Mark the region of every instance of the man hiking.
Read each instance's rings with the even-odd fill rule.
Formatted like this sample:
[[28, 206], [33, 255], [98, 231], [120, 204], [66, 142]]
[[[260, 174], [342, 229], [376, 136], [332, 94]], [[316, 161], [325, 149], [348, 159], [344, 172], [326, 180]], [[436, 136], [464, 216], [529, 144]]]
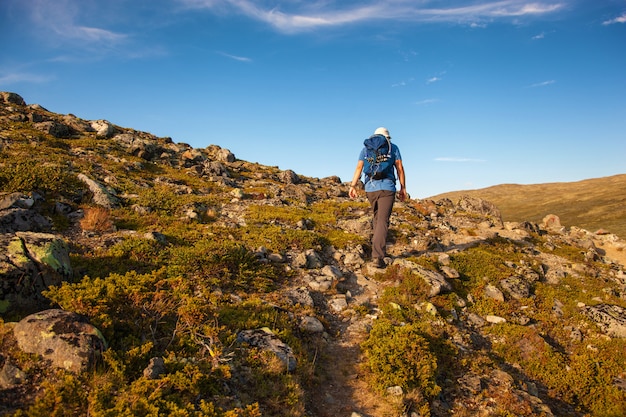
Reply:
[[364, 187], [367, 198], [371, 205], [373, 213], [372, 260], [372, 266], [383, 269], [386, 265], [384, 259], [386, 255], [386, 241], [389, 224], [389, 220], [395, 199], [396, 189], [396, 174], [401, 186], [397, 197], [403, 202], [407, 197], [405, 175], [400, 151], [397, 145], [391, 143], [391, 137], [388, 130], [383, 127], [378, 127], [372, 136], [364, 141], [364, 147], [360, 153], [349, 191], [350, 198], [358, 197], [356, 186], [364, 172]]

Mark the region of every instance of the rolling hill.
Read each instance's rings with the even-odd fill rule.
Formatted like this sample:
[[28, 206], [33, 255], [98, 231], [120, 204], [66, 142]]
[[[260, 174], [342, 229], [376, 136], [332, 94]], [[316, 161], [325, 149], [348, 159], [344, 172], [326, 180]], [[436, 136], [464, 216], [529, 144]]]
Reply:
[[573, 182], [534, 184], [529, 185], [509, 184], [503, 184], [481, 189], [450, 192], [437, 195], [429, 198], [435, 200], [448, 198], [454, 201], [465, 195], [484, 199], [492, 202], [500, 209], [504, 221], [527, 221], [540, 222], [547, 214], [554, 214], [559, 216], [563, 225], [569, 227], [574, 225], [590, 231], [604, 229], [621, 237], [626, 236], [626, 173], [612, 176]]

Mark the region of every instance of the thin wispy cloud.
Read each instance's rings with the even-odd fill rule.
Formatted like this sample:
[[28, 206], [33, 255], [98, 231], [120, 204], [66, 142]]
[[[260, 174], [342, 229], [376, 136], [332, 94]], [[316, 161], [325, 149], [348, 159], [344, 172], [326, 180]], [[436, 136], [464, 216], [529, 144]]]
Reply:
[[127, 38], [127, 35], [99, 28], [82, 26], [75, 26], [68, 28], [56, 28], [57, 32], [67, 37], [90, 42], [97, 42], [116, 43], [122, 41]]
[[553, 84], [557, 81], [553, 80], [548, 80], [546, 81], [545, 81], [529, 85], [528, 88], [535, 88], [548, 86]]
[[414, 78], [410, 78], [407, 80], [403, 80], [393, 84], [391, 86], [395, 88], [396, 87], [404, 87], [414, 82]]
[[626, 23], [626, 12], [625, 12], [620, 16], [603, 22], [602, 24], [605, 25], [609, 25], [619, 23]]
[[423, 99], [425, 100], [418, 101], [414, 104], [419, 105], [426, 105], [440, 102], [440, 100], [438, 99]]
[[345, 2], [322, 0], [303, 2], [285, 1], [219, 0], [177, 0], [186, 7], [206, 9], [221, 13], [235, 12], [266, 23], [283, 32], [298, 32], [323, 27], [329, 27], [373, 21], [394, 20], [416, 22], [446, 22], [468, 24], [477, 27], [483, 25], [485, 20], [489, 20], [543, 15], [553, 13], [563, 8], [563, 3], [553, 0], [528, 1], [524, 0], [479, 1], [467, 0], [458, 1], [457, 5], [448, 7], [437, 7], [438, 3], [432, 0], [409, 2], [405, 0], [371, 1], [367, 3], [359, 2], [345, 6]]
[[442, 162], [463, 163], [482, 163], [487, 161], [483, 159], [470, 158], [456, 157], [438, 157], [434, 159], [434, 160], [438, 162]]
[[431, 84], [440, 81], [442, 78], [435, 76], [430, 78], [429, 78], [426, 83], [429, 84]]
[[231, 59], [236, 61], [243, 62], [252, 62], [252, 59], [247, 57], [240, 56], [234, 55], [219, 51], [217, 51], [217, 53], [223, 56]]
[[33, 6], [31, 14], [34, 24], [50, 36], [54, 36], [59, 40], [71, 42], [77, 44], [92, 44], [109, 45], [116, 44], [127, 39], [128, 35], [103, 28], [78, 23], [81, 19], [81, 8], [82, 2], [78, 3], [65, 0], [36, 0], [36, 7]]
[[545, 37], [545, 33], [543, 32], [539, 34], [532, 37], [533, 40], [537, 40], [544, 39]]
[[12, 72], [4, 73], [0, 72], [0, 84], [5, 85], [10, 85], [20, 83], [43, 83], [51, 81], [53, 77], [45, 76], [23, 72]]

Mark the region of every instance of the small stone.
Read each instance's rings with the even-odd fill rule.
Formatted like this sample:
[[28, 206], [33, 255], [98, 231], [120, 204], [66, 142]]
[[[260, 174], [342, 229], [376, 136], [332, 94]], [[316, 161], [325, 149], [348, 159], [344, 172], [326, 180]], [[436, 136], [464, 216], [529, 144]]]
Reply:
[[403, 390], [401, 386], [393, 386], [387, 388], [387, 392], [389, 395], [396, 396], [401, 396], [404, 394]]
[[486, 321], [493, 324], [505, 323], [506, 321], [506, 319], [505, 318], [493, 315], [487, 315], [485, 318]]
[[158, 378], [158, 377], [166, 372], [165, 366], [163, 358], [159, 357], [155, 357], [150, 359], [149, 365], [144, 369], [143, 374], [145, 378], [153, 380]]
[[300, 329], [307, 333], [311, 333], [315, 334], [324, 332], [324, 327], [320, 320], [314, 317], [308, 316], [304, 316], [300, 324]]

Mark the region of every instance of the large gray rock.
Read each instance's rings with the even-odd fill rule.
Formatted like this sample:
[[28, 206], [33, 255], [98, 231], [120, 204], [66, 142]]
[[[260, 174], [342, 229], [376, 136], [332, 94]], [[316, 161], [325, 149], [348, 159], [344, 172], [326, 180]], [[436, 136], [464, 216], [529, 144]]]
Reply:
[[599, 327], [609, 335], [615, 337], [626, 338], [626, 309], [616, 305], [601, 304], [594, 306], [587, 306], [583, 308], [583, 312]]
[[78, 179], [87, 185], [89, 189], [93, 196], [93, 202], [98, 205], [107, 208], [111, 208], [116, 207], [119, 203], [119, 199], [108, 190], [105, 186], [94, 180], [90, 178], [86, 175], [81, 173], [82, 174], [78, 174]]
[[395, 265], [399, 265], [405, 268], [409, 268], [414, 273], [422, 277], [426, 283], [430, 286], [429, 296], [433, 297], [440, 294], [452, 292], [453, 288], [443, 275], [435, 271], [429, 270], [413, 262], [403, 259], [397, 259], [392, 263]]
[[49, 360], [53, 366], [77, 373], [91, 369], [100, 355], [106, 348], [106, 342], [98, 329], [87, 322], [85, 318], [77, 314], [59, 309], [52, 309], [29, 315], [15, 325], [14, 332], [18, 346], [22, 351], [39, 355], [45, 360]]
[[527, 298], [530, 296], [532, 288], [530, 282], [523, 277], [519, 276], [511, 276], [500, 281], [501, 287], [513, 298], [518, 300], [523, 298]]
[[31, 208], [34, 204], [34, 200], [33, 198], [18, 192], [13, 193], [5, 194], [0, 195], [0, 210], [5, 210], [11, 208], [22, 208], [27, 209]]
[[73, 133], [71, 128], [65, 124], [54, 121], [45, 121], [40, 123], [34, 123], [33, 127], [38, 130], [51, 135], [57, 138], [69, 138]]
[[297, 361], [291, 348], [283, 342], [270, 330], [266, 328], [260, 328], [262, 329], [245, 330], [241, 331], [236, 338], [239, 343], [246, 343], [254, 347], [274, 353], [284, 366], [285, 370], [292, 372], [296, 369]]
[[109, 122], [105, 120], [97, 120], [91, 122], [91, 128], [95, 131], [98, 138], [110, 138], [114, 135], [115, 131], [115, 127]]
[[0, 234], [0, 313], [10, 310], [36, 311], [49, 302], [40, 293], [52, 285], [59, 285], [73, 274], [70, 262], [68, 245], [64, 240], [52, 234], [31, 232], [18, 232], [14, 234]]
[[37, 212], [36, 211], [22, 208], [13, 207], [5, 210], [0, 210], [0, 233], [10, 233], [20, 231], [32, 231], [41, 232], [49, 230], [52, 225], [48, 219]]

